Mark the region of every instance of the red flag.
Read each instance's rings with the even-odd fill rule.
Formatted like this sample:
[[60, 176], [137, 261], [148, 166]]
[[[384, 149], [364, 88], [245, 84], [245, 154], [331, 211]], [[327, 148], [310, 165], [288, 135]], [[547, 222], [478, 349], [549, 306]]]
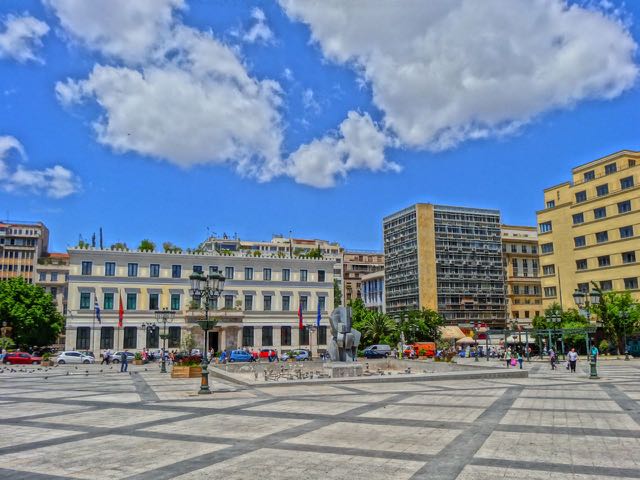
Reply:
[[120, 329], [123, 325], [123, 320], [124, 312], [121, 294], [119, 294], [119, 303], [118, 322], [118, 326]]
[[299, 305], [298, 313], [299, 323], [299, 328], [300, 330], [304, 329], [303, 318], [301, 307], [301, 305]]

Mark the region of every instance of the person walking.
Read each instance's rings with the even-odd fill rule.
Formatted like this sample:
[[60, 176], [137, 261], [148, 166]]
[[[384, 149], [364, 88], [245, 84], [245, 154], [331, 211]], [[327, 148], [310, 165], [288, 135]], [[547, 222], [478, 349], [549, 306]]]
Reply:
[[571, 348], [571, 349], [567, 356], [571, 373], [575, 373], [576, 371], [577, 359], [578, 361], [578, 355], [574, 348]]
[[523, 369], [523, 357], [521, 352], [519, 350], [517, 353], [517, 361], [519, 365], [519, 369]]
[[549, 349], [549, 354], [551, 369], [554, 370], [556, 369], [557, 359], [555, 351], [553, 349]]
[[591, 349], [591, 357], [593, 358], [594, 362], [597, 362], [599, 354], [599, 351], [596, 345], [594, 344]]
[[511, 359], [511, 351], [512, 350], [508, 349], [505, 351], [505, 355], [506, 367], [508, 368], [510, 367]]
[[101, 364], [102, 365], [106, 363], [108, 366], [109, 362], [109, 350], [105, 350], [102, 355], [102, 359]]
[[121, 364], [120, 372], [127, 372], [128, 370], [128, 359], [127, 350], [126, 350], [122, 352], [120, 356]]

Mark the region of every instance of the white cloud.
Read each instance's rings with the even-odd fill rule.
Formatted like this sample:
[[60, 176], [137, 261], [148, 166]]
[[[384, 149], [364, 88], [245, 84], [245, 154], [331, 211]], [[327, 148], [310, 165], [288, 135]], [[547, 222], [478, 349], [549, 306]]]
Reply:
[[99, 51], [108, 57], [117, 58], [129, 63], [135, 63], [143, 61], [150, 55], [160, 39], [169, 32], [174, 22], [173, 11], [186, 8], [184, 0], [110, 0], [106, 2], [102, 0], [42, 0], [46, 5], [50, 7], [59, 19], [61, 25], [72, 38], [91, 49]]
[[2, 22], [3, 26], [0, 29], [0, 58], [12, 58], [20, 62], [34, 61], [41, 62], [42, 60], [35, 54], [35, 50], [43, 44], [41, 38], [48, 33], [49, 29], [47, 24], [31, 16], [25, 14], [21, 16], [9, 15]]
[[254, 21], [254, 23], [250, 29], [243, 35], [243, 40], [249, 43], [257, 43], [255, 42], [270, 43], [273, 39], [273, 33], [267, 24], [265, 14], [261, 9], [254, 7], [252, 11], [251, 16]]
[[396, 164], [385, 160], [384, 150], [388, 143], [387, 137], [372, 120], [368, 114], [359, 114], [351, 110], [344, 121], [340, 124], [338, 133], [334, 135], [329, 135], [301, 146], [289, 156], [287, 174], [294, 178], [296, 182], [320, 188], [326, 188], [335, 186], [337, 179], [345, 177], [348, 172], [357, 169], [365, 169], [376, 172], [389, 170], [398, 172], [401, 168]]
[[302, 96], [302, 104], [305, 110], [308, 110], [314, 113], [320, 113], [321, 109], [319, 103], [315, 99], [315, 95], [313, 89], [308, 88], [303, 91]]
[[353, 66], [371, 87], [375, 105], [383, 111], [386, 128], [395, 133], [401, 142], [411, 147], [439, 149], [452, 147], [465, 140], [496, 135], [511, 131], [545, 111], [569, 107], [584, 99], [613, 99], [634, 84], [638, 70], [633, 60], [637, 45], [618, 17], [607, 16], [599, 9], [568, 5], [562, 0], [432, 0], [426, 4], [421, 0], [408, 0], [403, 2], [326, 0], [322, 2], [279, 0], [289, 17], [309, 24], [314, 41], [318, 42], [325, 56], [335, 62]]
[[282, 139], [279, 113], [280, 93], [278, 84], [269, 80], [259, 81], [251, 78], [232, 50], [216, 41], [211, 35], [185, 27], [180, 27], [173, 31], [171, 40], [164, 46], [172, 52], [172, 59], [148, 64], [141, 69], [96, 65], [87, 80], [58, 82], [56, 91], [61, 102], [66, 105], [88, 98], [95, 99], [105, 113], [94, 123], [100, 142], [120, 152], [130, 151], [167, 160], [184, 167], [207, 163], [233, 163], [241, 174], [267, 180], [281, 173], [280, 146]]
[[40, 170], [28, 170], [18, 163], [15, 167], [11, 165], [10, 158], [13, 158], [12, 152], [16, 152], [17, 162], [26, 161], [26, 154], [22, 144], [13, 136], [0, 136], [0, 184], [2, 189], [8, 192], [24, 193], [26, 191], [38, 194], [43, 194], [49, 197], [57, 199], [71, 195], [79, 190], [79, 180], [71, 171], [59, 165]]

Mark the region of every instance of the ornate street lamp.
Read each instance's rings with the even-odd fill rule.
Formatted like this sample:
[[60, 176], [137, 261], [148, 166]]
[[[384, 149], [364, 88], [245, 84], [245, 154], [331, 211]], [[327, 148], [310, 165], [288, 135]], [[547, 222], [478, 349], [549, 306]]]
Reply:
[[163, 324], [163, 332], [159, 335], [163, 341], [162, 355], [161, 364], [161, 373], [167, 373], [166, 368], [166, 341], [168, 337], [167, 330], [167, 323], [173, 322], [176, 312], [172, 310], [168, 310], [166, 309], [155, 311], [155, 317], [158, 322]]
[[214, 328], [217, 323], [215, 319], [209, 320], [209, 310], [215, 303], [217, 299], [222, 293], [224, 288], [225, 278], [222, 274], [215, 272], [206, 276], [199, 272], [194, 272], [190, 277], [191, 288], [189, 291], [194, 303], [200, 308], [204, 299], [205, 318], [196, 322], [204, 332], [204, 347], [201, 364], [202, 372], [201, 385], [198, 394], [211, 394], [208, 379], [208, 364], [207, 343], [208, 331]]
[[[586, 293], [576, 289], [573, 295], [574, 300], [579, 309], [584, 310], [587, 320], [590, 321], [591, 312], [590, 311], [590, 307], [594, 305], [599, 305], [601, 302], [601, 293], [594, 289], [587, 295]], [[598, 378], [597, 372], [596, 359], [587, 351], [587, 354], [590, 359], [590, 378], [594, 379]], [[589, 339], [589, 335], [587, 332], [587, 340]], [[586, 349], [589, 350], [588, 344]]]

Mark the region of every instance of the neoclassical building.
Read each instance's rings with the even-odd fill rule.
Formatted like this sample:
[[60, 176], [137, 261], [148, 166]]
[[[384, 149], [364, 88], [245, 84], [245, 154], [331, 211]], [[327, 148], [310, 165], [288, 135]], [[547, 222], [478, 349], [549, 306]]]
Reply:
[[[288, 258], [266, 255], [257, 256], [247, 253], [209, 254], [169, 253], [69, 248], [68, 312], [66, 326], [66, 348], [98, 352], [107, 348], [136, 350], [161, 348], [158, 328], [145, 328], [156, 321], [154, 311], [167, 308], [176, 312], [175, 319], [168, 327], [168, 349], [180, 349], [186, 334], [192, 334], [202, 348], [203, 333], [194, 322], [205, 313], [191, 309], [189, 274], [195, 271], [206, 273], [221, 272], [226, 278], [224, 290], [210, 314], [218, 320], [218, 326], [209, 333], [208, 344], [217, 350], [247, 347], [252, 348], [273, 347], [281, 351], [297, 348], [311, 348], [314, 353], [325, 350], [328, 336], [328, 316], [333, 308], [333, 260]], [[120, 300], [124, 311], [122, 328], [117, 326]], [[305, 327], [299, 330], [298, 311], [300, 306]], [[309, 328], [316, 324], [319, 309], [321, 316], [320, 329]], [[95, 316], [95, 301], [100, 309], [101, 323]]]

